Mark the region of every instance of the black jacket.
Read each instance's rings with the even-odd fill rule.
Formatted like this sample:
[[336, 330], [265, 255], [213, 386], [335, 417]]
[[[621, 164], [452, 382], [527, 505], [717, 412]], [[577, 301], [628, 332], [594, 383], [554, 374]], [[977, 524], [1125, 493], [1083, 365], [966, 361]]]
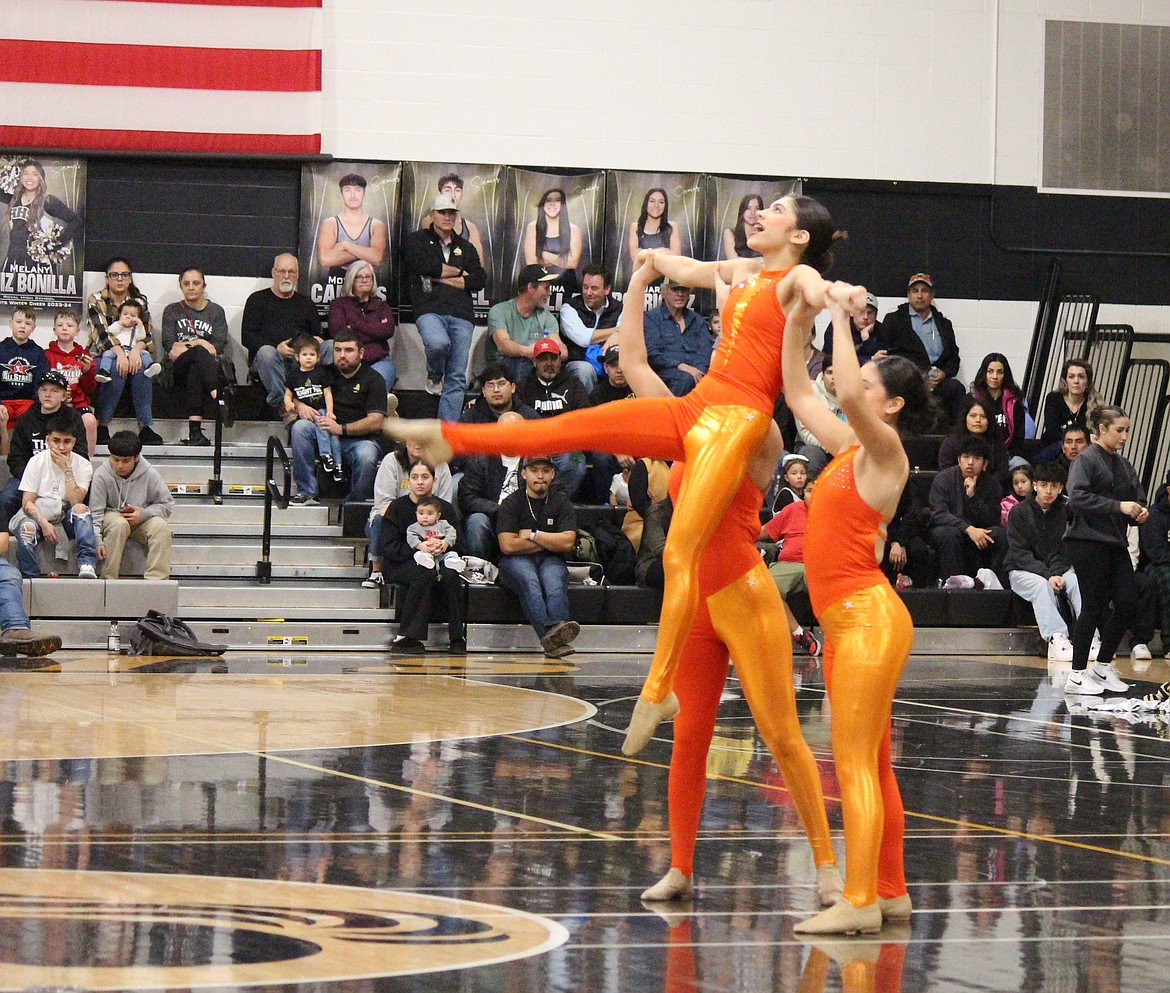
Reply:
[[551, 383], [545, 384], [534, 371], [527, 376], [518, 387], [516, 397], [535, 410], [542, 417], [548, 417], [568, 411], [582, 409], [590, 406], [589, 399], [581, 382], [562, 367], [556, 378]]
[[[1146, 524], [1139, 528], [1140, 549], [1149, 565], [1170, 566], [1170, 489], [1164, 484], [1157, 489], [1153, 502], [1148, 507], [1150, 516]], [[1164, 638], [1169, 636], [1164, 632]]]
[[[390, 503], [385, 511], [381, 535], [381, 558], [383, 562], [397, 564], [411, 560], [415, 552], [409, 545], [406, 538], [407, 527], [416, 522], [416, 505], [409, 494], [397, 498]], [[455, 550], [462, 553], [462, 536], [458, 511], [446, 501], [440, 499], [442, 511], [441, 517], [455, 527], [458, 535]]]
[[938, 472], [932, 484], [929, 497], [932, 527], [952, 527], [964, 530], [971, 525], [987, 529], [1000, 526], [1000, 503], [1002, 493], [999, 484], [985, 472], [978, 478], [974, 495], [970, 497], [966, 495], [961, 467], [955, 466]]
[[[931, 366], [925, 347], [914, 330], [911, 321], [909, 303], [904, 303], [882, 320], [882, 339], [889, 354], [902, 356], [911, 360], [925, 373]], [[938, 361], [933, 364], [949, 377], [956, 377], [959, 369], [960, 357], [952, 323], [932, 306], [934, 320], [943, 344], [943, 349]]]
[[[40, 403], [34, 403], [19, 419], [12, 430], [9, 455], [7, 461], [11, 475], [19, 480], [32, 457], [46, 448], [45, 435], [45, 425], [50, 415], [42, 414]], [[70, 416], [76, 441], [74, 452], [86, 459], [90, 458], [87, 445], [84, 422], [80, 413], [70, 407], [62, 407]]]
[[1067, 523], [1067, 500], [1061, 495], [1047, 512], [1041, 509], [1033, 495], [1012, 508], [1007, 521], [1008, 548], [1004, 562], [1004, 569], [1029, 572], [1047, 578], [1063, 574], [1071, 568], [1071, 563], [1062, 551], [1062, 542]]
[[[474, 322], [472, 295], [486, 286], [487, 277], [475, 248], [470, 242], [457, 234], [452, 235], [449, 258], [444, 260], [442, 240], [432, 229], [422, 229], [409, 234], [404, 240], [403, 251], [413, 315], [416, 320], [421, 314], [434, 313]], [[459, 267], [466, 286], [461, 290], [439, 282], [445, 260], [448, 265]], [[424, 292], [422, 280], [426, 277], [432, 280], [430, 291]]]
[[[494, 412], [482, 394], [463, 410], [459, 418], [460, 423], [481, 424], [491, 424], [496, 423], [501, 415]], [[540, 415], [529, 406], [520, 402], [514, 395], [511, 411], [518, 413], [525, 419], [539, 419]]]
[[466, 457], [457, 496], [461, 513], [465, 518], [475, 513], [482, 513], [488, 516], [494, 526], [499, 507], [499, 496], [507, 477], [507, 470], [500, 456], [494, 455]]

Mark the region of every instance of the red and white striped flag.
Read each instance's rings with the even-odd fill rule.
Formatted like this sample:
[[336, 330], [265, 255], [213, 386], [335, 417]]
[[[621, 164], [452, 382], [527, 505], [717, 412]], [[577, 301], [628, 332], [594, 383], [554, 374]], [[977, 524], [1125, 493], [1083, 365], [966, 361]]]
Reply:
[[321, 145], [321, 0], [3, 0], [0, 27], [0, 145], [11, 147], [284, 154], [318, 153]]

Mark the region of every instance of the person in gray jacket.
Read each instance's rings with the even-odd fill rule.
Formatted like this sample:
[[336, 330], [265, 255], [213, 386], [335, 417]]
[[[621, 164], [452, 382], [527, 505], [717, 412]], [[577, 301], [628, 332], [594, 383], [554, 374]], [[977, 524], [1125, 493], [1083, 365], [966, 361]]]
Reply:
[[122, 557], [128, 538], [145, 546], [147, 558], [144, 579], [168, 579], [170, 575], [172, 534], [168, 519], [173, 512], [174, 500], [158, 471], [141, 455], [142, 444], [137, 435], [129, 431], [118, 431], [109, 440], [110, 459], [95, 468], [90, 490], [89, 504], [99, 542], [98, 556], [103, 562], [103, 579], [119, 579]]

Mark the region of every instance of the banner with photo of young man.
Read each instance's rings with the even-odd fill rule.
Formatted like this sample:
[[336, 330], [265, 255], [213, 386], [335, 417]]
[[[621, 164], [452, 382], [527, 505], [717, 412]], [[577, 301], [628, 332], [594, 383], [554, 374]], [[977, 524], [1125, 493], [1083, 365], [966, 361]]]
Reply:
[[375, 270], [378, 296], [385, 300], [392, 296], [390, 281], [393, 253], [390, 234], [398, 228], [399, 191], [402, 169], [401, 163], [358, 162], [336, 162], [306, 165], [302, 168], [299, 260], [301, 269], [300, 291], [312, 299], [322, 316], [326, 314], [333, 299], [343, 293], [347, 269], [357, 261], [368, 262]]
[[[643, 248], [662, 248], [683, 255], [704, 259], [705, 211], [706, 188], [702, 174], [668, 174], [609, 170], [606, 175], [606, 191], [605, 262], [614, 270], [614, 292], [619, 298], [627, 286], [637, 252]], [[647, 310], [657, 306], [660, 301], [659, 287], [653, 285], [647, 293]]]
[[[436, 195], [445, 194], [453, 198], [459, 210], [454, 230], [474, 246], [487, 275], [487, 287], [474, 295], [473, 302], [477, 321], [484, 321], [491, 303], [510, 297], [511, 275], [504, 253], [505, 226], [504, 188], [506, 167], [502, 165], [451, 163], [408, 162], [403, 165], [402, 189], [401, 236], [431, 225], [430, 214]], [[400, 272], [397, 277], [404, 288], [400, 298], [405, 306], [409, 301], [409, 294], [405, 292], [405, 274]]]
[[0, 207], [0, 310], [7, 316], [16, 306], [28, 306], [38, 311], [69, 309], [82, 313], [86, 163], [76, 158], [46, 157], [17, 153], [4, 153], [0, 155]]
[[603, 232], [605, 177], [604, 171], [555, 174], [509, 167], [506, 180], [507, 205], [505, 257], [508, 261], [509, 274], [513, 280], [525, 264], [540, 264], [563, 277], [551, 287], [549, 308], [555, 313], [564, 301], [578, 292], [580, 270], [592, 262], [602, 262], [604, 243]]

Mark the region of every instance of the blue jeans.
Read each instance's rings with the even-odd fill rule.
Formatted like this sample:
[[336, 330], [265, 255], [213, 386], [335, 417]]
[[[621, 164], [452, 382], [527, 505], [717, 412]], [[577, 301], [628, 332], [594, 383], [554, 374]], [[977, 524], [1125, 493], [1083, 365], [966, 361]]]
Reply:
[[531, 359], [514, 356], [507, 356], [500, 354], [496, 360], [509, 371], [513, 381], [517, 386], [534, 371], [534, 365]]
[[[382, 453], [379, 443], [372, 437], [337, 438], [341, 448], [340, 463], [350, 471], [351, 485], [346, 501], [372, 500], [374, 481]], [[315, 467], [317, 448], [316, 436], [318, 429], [313, 422], [299, 418], [291, 427], [291, 442], [293, 461], [293, 473], [297, 491], [308, 496], [316, 496], [318, 491]]]
[[[96, 567], [97, 562], [96, 539], [92, 516], [88, 510], [82, 514], [74, 514], [71, 509], [56, 526], [61, 528], [67, 536], [76, 543], [78, 566], [87, 565]], [[18, 540], [17, 555], [21, 574], [28, 578], [37, 578], [41, 575], [36, 553], [36, 546], [43, 538], [43, 531], [35, 520], [22, 514], [18, 519], [15, 531]]]
[[567, 362], [566, 367], [567, 371], [581, 382], [587, 393], [591, 393], [598, 383], [598, 374], [591, 362], [580, 360]]
[[525, 615], [539, 637], [543, 637], [552, 626], [569, 619], [568, 592], [568, 573], [566, 561], [562, 557], [542, 551], [531, 555], [502, 556], [499, 563], [499, 582], [518, 596]]
[[554, 484], [572, 498], [584, 480], [587, 470], [584, 453], [578, 451], [557, 454], [551, 457], [556, 469]]
[[382, 376], [386, 383], [386, 389], [388, 393], [392, 391], [397, 379], [396, 367], [393, 361], [388, 357], [371, 363], [371, 367]]
[[5, 631], [16, 628], [30, 628], [29, 618], [23, 608], [21, 575], [18, 569], [5, 560], [0, 559], [0, 630]]
[[477, 512], [467, 516], [463, 523], [463, 537], [468, 554], [493, 562], [498, 562], [500, 553], [495, 524], [487, 514]]
[[[153, 422], [152, 408], [153, 382], [144, 375], [142, 368], [128, 377], [119, 376], [116, 365], [116, 353], [111, 349], [103, 353], [99, 361], [99, 369], [111, 377], [109, 382], [100, 385], [95, 402], [95, 416], [100, 424], [107, 424], [112, 420], [116, 406], [123, 393], [128, 378], [130, 383], [135, 417], [141, 427], [150, 427]], [[149, 352], [142, 352], [143, 367], [155, 361]]]
[[367, 517], [364, 530], [368, 541], [367, 553], [370, 560], [381, 562], [381, 534], [384, 518], [384, 514], [376, 514]]
[[462, 411], [467, 377], [467, 368], [472, 338], [473, 326], [471, 322], [455, 317], [428, 312], [416, 318], [416, 327], [424, 344], [428, 379], [443, 379], [443, 390], [438, 407], [438, 418], [448, 421], [457, 421]]
[[[266, 345], [259, 348], [251, 366], [251, 372], [265, 387], [267, 405], [283, 404], [288, 377], [296, 374], [299, 370], [298, 363], [293, 359], [282, 358], [274, 346]], [[332, 365], [332, 341], [326, 340], [321, 343], [318, 365]]]
[[[316, 428], [316, 442], [318, 454], [322, 456], [330, 456], [336, 464], [341, 465], [342, 461], [341, 446], [341, 438], [330, 433], [322, 428]], [[316, 412], [321, 415], [327, 412], [323, 409]]]

